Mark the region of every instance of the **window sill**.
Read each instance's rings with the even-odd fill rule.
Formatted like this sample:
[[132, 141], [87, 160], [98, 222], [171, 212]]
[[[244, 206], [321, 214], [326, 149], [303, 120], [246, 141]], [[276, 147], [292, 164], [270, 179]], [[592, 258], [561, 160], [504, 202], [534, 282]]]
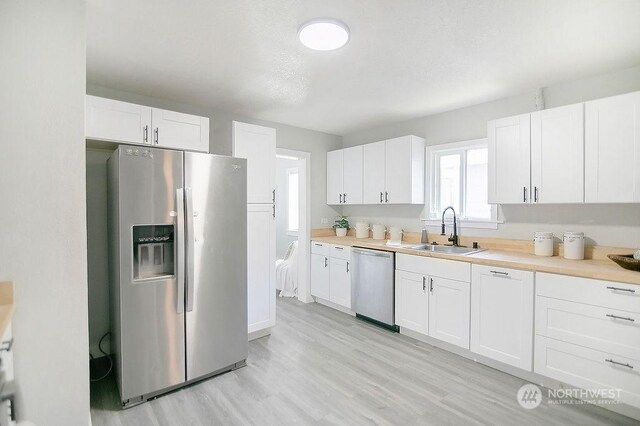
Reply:
[[[503, 221], [483, 221], [463, 220], [457, 219], [457, 227], [462, 229], [466, 228], [485, 229], [490, 229], [497, 230], [499, 224], [504, 223]], [[421, 219], [427, 226], [440, 227], [442, 223], [441, 219]], [[447, 227], [451, 226], [451, 221], [449, 217], [444, 221]]]
[[293, 231], [295, 230], [288, 230], [287, 233], [288, 236], [297, 237], [298, 237], [298, 232], [297, 230]]

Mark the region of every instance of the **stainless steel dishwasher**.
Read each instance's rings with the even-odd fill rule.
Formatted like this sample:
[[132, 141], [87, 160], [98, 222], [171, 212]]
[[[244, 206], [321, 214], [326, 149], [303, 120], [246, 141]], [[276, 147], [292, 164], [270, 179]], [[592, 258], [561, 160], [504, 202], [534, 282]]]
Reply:
[[352, 309], [356, 312], [356, 316], [397, 332], [399, 328], [395, 325], [394, 310], [394, 278], [395, 258], [393, 252], [356, 248], [352, 248]]

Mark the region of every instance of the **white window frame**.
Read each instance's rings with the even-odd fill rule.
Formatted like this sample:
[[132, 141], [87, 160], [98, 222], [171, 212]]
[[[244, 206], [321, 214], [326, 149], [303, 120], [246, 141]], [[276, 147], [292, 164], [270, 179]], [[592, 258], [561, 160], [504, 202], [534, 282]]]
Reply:
[[439, 159], [442, 155], [457, 154], [461, 154], [460, 180], [462, 187], [460, 193], [460, 202], [463, 212], [456, 212], [458, 225], [462, 228], [498, 229], [497, 209], [497, 205], [491, 205], [491, 219], [468, 218], [462, 215], [465, 209], [464, 205], [466, 198], [466, 154], [467, 150], [479, 148], [487, 148], [488, 144], [487, 138], [471, 140], [437, 145], [427, 146], [426, 151], [426, 156], [428, 167], [428, 173], [426, 173], [426, 183], [425, 188], [427, 189], [425, 209], [427, 216], [424, 220], [428, 226], [440, 226], [442, 219], [442, 210], [437, 211], [438, 205], [438, 190], [437, 186], [439, 171]]
[[290, 236], [297, 237], [299, 232], [300, 223], [299, 222], [300, 213], [299, 198], [298, 199], [298, 229], [293, 230], [289, 228], [290, 224], [289, 210], [290, 196], [290, 176], [295, 173], [298, 177], [298, 196], [300, 192], [300, 176], [298, 167], [286, 168], [286, 189], [287, 203], [286, 207], [287, 235]]

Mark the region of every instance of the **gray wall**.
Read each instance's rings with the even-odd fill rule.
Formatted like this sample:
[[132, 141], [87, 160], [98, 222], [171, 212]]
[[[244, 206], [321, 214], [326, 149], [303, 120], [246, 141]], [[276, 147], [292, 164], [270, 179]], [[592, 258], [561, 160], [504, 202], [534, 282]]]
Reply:
[[[97, 86], [87, 85], [88, 94], [186, 113], [208, 116], [210, 120], [210, 153], [231, 155], [232, 145], [232, 120], [273, 127], [277, 132], [277, 147], [309, 152], [311, 153], [311, 212], [312, 228], [321, 227], [321, 218], [331, 219], [339, 213], [333, 208], [326, 205], [326, 151], [342, 148], [342, 138], [338, 136], [244, 117], [191, 105], [187, 105], [162, 99], [152, 98]], [[106, 231], [106, 161], [111, 153], [88, 148], [86, 155], [87, 198], [88, 202], [87, 217], [88, 228], [89, 324], [91, 351], [94, 356], [100, 355], [97, 347], [100, 337], [109, 330], [109, 318]], [[109, 349], [106, 341], [102, 348]]]
[[288, 176], [287, 169], [298, 167], [299, 160], [277, 158], [276, 165], [276, 184], [277, 192], [276, 215], [276, 258], [281, 260], [284, 256], [290, 243], [298, 239], [298, 236], [292, 236], [287, 234], [288, 215], [288, 187], [287, 178]]
[[0, 280], [14, 280], [16, 309], [13, 321], [15, 378], [18, 384], [17, 407], [18, 420], [29, 420], [39, 425], [84, 425], [89, 423], [89, 385], [87, 311], [87, 262], [85, 210], [85, 152], [84, 129], [85, 57], [85, 2], [76, 0], [44, 1], [0, 1], [0, 51], [3, 59], [0, 69], [0, 148]]
[[[493, 236], [509, 238], [531, 238], [534, 231], [543, 230], [560, 234], [566, 230], [583, 230], [593, 244], [629, 247], [640, 247], [640, 205], [560, 205], [500, 206], [498, 219], [503, 221], [498, 230], [462, 229], [463, 234], [478, 236]], [[409, 134], [414, 134], [425, 138], [428, 145], [432, 145], [486, 137], [486, 124], [488, 120], [535, 111], [534, 89], [527, 93], [514, 97], [362, 131], [343, 136], [343, 145], [347, 147]], [[547, 108], [640, 90], [640, 66], [589, 78], [555, 85], [544, 89]], [[422, 225], [418, 218], [425, 216], [424, 206], [375, 206], [344, 206], [343, 211], [354, 222], [359, 219], [401, 226], [410, 231], [419, 231]], [[439, 232], [438, 227], [430, 227], [429, 232]]]

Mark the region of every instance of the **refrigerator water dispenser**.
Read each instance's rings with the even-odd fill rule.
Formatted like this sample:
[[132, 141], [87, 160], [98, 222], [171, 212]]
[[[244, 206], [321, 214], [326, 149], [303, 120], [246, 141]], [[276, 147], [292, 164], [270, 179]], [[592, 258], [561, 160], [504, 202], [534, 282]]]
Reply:
[[133, 227], [132, 237], [133, 251], [133, 275], [134, 280], [139, 280], [150, 279], [175, 275], [174, 266], [174, 225], [137, 225]]

